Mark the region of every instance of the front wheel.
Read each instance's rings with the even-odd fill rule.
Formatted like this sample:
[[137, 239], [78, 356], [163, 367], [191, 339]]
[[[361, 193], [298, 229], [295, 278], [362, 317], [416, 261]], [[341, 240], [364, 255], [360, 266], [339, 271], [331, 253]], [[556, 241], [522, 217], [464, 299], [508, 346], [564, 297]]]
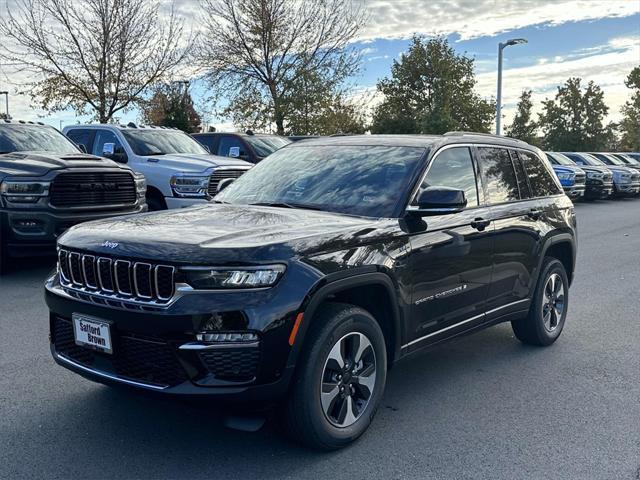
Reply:
[[564, 266], [559, 260], [551, 257], [546, 257], [543, 262], [541, 275], [540, 275], [530, 310], [527, 316], [512, 322], [512, 328], [517, 338], [523, 343], [532, 345], [547, 346], [555, 342], [562, 332], [565, 322], [568, 308], [569, 292], [569, 282]]
[[387, 361], [384, 337], [379, 325], [367, 311], [352, 305], [333, 303], [325, 305], [315, 317], [308, 333], [307, 342], [289, 396], [284, 407], [284, 420], [287, 433], [296, 440], [311, 447], [326, 450], [338, 449], [347, 445], [359, 437], [367, 429], [375, 414], [381, 400], [386, 380], [386, 369]]

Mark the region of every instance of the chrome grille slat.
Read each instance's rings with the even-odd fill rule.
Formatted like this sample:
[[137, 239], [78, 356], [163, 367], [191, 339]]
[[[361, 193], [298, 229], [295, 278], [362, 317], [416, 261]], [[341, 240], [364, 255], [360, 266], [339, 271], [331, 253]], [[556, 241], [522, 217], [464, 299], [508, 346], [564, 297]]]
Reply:
[[65, 287], [76, 291], [85, 296], [94, 295], [97, 303], [99, 297], [150, 305], [161, 305], [171, 300], [175, 293], [175, 267], [166, 265], [158, 265], [145, 262], [132, 262], [128, 260], [116, 259], [69, 251], [65, 249], [58, 249], [58, 268], [61, 285]]
[[248, 170], [240, 169], [219, 169], [214, 171], [210, 177], [208, 187], [208, 194], [211, 196], [215, 196], [218, 192], [218, 187], [221, 180], [226, 179], [236, 179], [238, 178]]

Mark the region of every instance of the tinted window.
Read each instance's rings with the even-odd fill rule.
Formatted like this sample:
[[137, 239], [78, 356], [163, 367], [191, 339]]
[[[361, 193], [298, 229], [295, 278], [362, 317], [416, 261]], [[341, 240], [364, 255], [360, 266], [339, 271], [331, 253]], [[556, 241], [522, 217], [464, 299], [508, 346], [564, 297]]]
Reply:
[[534, 197], [540, 197], [558, 194], [560, 190], [550, 171], [546, 167], [540, 158], [533, 154], [528, 152], [519, 151], [519, 155], [527, 174], [532, 191]]
[[105, 143], [115, 143], [115, 152], [123, 152], [122, 144], [121, 143], [113, 132], [108, 130], [98, 130], [96, 134], [93, 151], [93, 155], [101, 156], [103, 155], [104, 147]]
[[529, 186], [527, 179], [527, 175], [522, 164], [515, 151], [511, 150], [510, 152], [515, 170], [521, 199], [531, 198], [531, 194]]
[[287, 145], [292, 142], [288, 138], [273, 136], [268, 137], [266, 136], [249, 136], [245, 139], [252, 147], [259, 157], [265, 157], [277, 150]]
[[487, 199], [489, 203], [494, 204], [520, 199], [518, 185], [513, 165], [508, 150], [504, 148], [488, 147], [479, 147], [481, 171], [485, 180], [487, 191]]
[[33, 125], [5, 125], [0, 126], [0, 153], [21, 152], [27, 151], [50, 152], [58, 154], [76, 154], [81, 152], [71, 141], [57, 130], [52, 127]]
[[422, 189], [432, 186], [443, 186], [453, 188], [464, 191], [468, 207], [473, 207], [478, 205], [478, 198], [475, 172], [469, 148], [463, 147], [446, 149], [436, 156], [429, 168], [428, 174], [420, 188]]
[[411, 180], [417, 173], [425, 148], [378, 146], [305, 146], [303, 142], [297, 145], [278, 150], [242, 176], [217, 196], [216, 200], [238, 204], [286, 204], [297, 207], [373, 217], [392, 217], [404, 199]]
[[71, 139], [75, 144], [84, 146], [86, 152], [91, 152], [91, 140], [92, 132], [89, 130], [84, 130], [76, 129], [68, 132], [67, 137]]
[[229, 157], [230, 149], [236, 147], [239, 151], [239, 155], [246, 155], [245, 149], [244, 145], [240, 139], [234, 136], [223, 136], [220, 140], [217, 155]]
[[201, 135], [193, 137], [201, 144], [207, 148], [211, 153], [215, 152], [214, 148], [215, 140], [216, 140], [215, 136], [209, 135]]

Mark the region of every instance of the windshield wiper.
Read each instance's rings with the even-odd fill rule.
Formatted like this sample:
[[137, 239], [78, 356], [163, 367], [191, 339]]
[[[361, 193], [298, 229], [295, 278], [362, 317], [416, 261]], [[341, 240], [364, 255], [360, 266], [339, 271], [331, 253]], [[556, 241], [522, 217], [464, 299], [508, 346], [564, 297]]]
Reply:
[[312, 205], [301, 204], [282, 202], [259, 202], [253, 203], [248, 205], [264, 206], [284, 208], [299, 209], [316, 210], [320, 211], [325, 210], [321, 207]]

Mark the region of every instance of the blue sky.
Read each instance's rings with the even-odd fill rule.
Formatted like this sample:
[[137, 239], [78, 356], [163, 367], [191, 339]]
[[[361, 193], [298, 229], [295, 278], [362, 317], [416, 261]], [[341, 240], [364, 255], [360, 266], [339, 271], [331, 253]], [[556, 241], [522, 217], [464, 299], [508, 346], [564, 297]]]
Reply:
[[[381, 98], [375, 94], [375, 84], [380, 78], [389, 75], [392, 63], [407, 48], [413, 33], [426, 36], [446, 35], [457, 52], [467, 54], [475, 59], [478, 93], [487, 98], [495, 95], [498, 42], [517, 37], [528, 38], [529, 44], [510, 47], [505, 50], [503, 88], [505, 123], [510, 122], [517, 99], [523, 88], [533, 88], [536, 105], [542, 100], [554, 96], [557, 86], [573, 75], [597, 82], [605, 91], [605, 99], [611, 108], [608, 118], [615, 120], [619, 118], [619, 108], [630, 95], [624, 84], [624, 78], [634, 66], [640, 65], [640, 0], [362, 0], [370, 16], [354, 46], [362, 51], [364, 61], [361, 73], [351, 80], [360, 93], [366, 95], [372, 105]], [[89, 119], [76, 117], [71, 111], [51, 115], [29, 108], [29, 99], [12, 95], [12, 113], [15, 118], [38, 119], [57, 126]], [[178, 11], [197, 30], [197, 2], [193, 0], [177, 0]], [[203, 104], [206, 121], [223, 130], [233, 130], [233, 126], [207, 112], [208, 108]], [[0, 87], [5, 86], [8, 78], [14, 79], [9, 89], [12, 93], [19, 88], [19, 82], [5, 70], [0, 75]], [[192, 89], [197, 101], [207, 97], [206, 86], [197, 81]], [[121, 116], [120, 121], [137, 121], [138, 113], [134, 111]]]

